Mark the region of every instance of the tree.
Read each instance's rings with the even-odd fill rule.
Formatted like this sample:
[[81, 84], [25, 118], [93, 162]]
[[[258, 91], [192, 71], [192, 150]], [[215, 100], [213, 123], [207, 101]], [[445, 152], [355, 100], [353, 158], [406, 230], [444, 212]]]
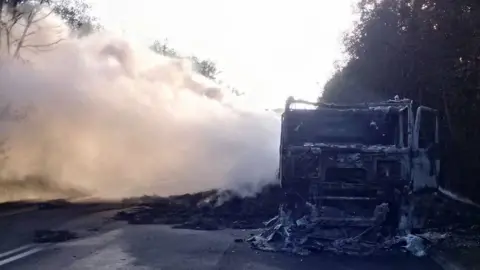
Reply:
[[194, 67], [194, 70], [206, 77], [210, 79], [215, 80], [218, 73], [216, 66], [216, 65], [213, 61], [209, 60], [201, 60], [194, 56], [190, 58], [193, 63]]
[[[193, 65], [193, 70], [198, 73], [218, 83], [231, 91], [231, 93], [237, 96], [241, 96], [246, 94], [234, 87], [228, 85], [224, 85], [222, 81], [217, 78], [221, 71], [218, 71], [216, 63], [210, 59], [202, 60], [195, 56], [190, 56], [189, 58]], [[156, 39], [150, 47], [151, 50], [159, 54], [170, 57], [175, 58], [181, 58], [180, 54], [174, 49], [168, 45], [168, 39], [161, 42]]]
[[480, 189], [476, 177], [479, 173], [480, 153], [478, 116], [480, 111], [480, 2], [473, 0], [381, 0], [362, 0], [357, 7], [360, 17], [352, 32], [346, 34], [344, 41], [345, 50], [349, 60], [336, 72], [325, 86], [322, 99], [329, 102], [360, 102], [391, 98], [396, 95], [413, 99], [419, 103], [438, 109], [441, 114], [441, 128], [444, 139], [444, 173], [447, 187], [466, 193], [477, 194]]
[[169, 45], [168, 47], [168, 43], [165, 39], [164, 43], [157, 40], [150, 46], [150, 49], [159, 54], [166, 56], [175, 58], [179, 57], [178, 53], [172, 48]]
[[102, 27], [99, 23], [97, 18], [91, 15], [91, 5], [82, 0], [61, 0], [53, 3], [52, 7], [55, 13], [59, 15], [72, 29], [80, 31], [80, 35], [88, 34], [94, 31], [100, 30]]
[[[190, 56], [189, 59], [192, 62], [194, 71], [218, 83], [231, 91], [231, 93], [237, 96], [241, 96], [245, 94], [245, 93], [233, 87], [224, 85], [222, 81], [217, 78], [220, 73], [217, 68], [216, 63], [208, 59], [202, 60], [195, 56]], [[170, 57], [175, 58], [181, 58], [180, 54], [174, 49], [168, 45], [167, 39], [162, 42], [156, 40], [150, 47], [151, 50], [159, 54]]]
[[54, 48], [56, 44], [60, 43], [63, 39], [59, 39], [42, 44], [37, 43], [33, 44], [28, 42], [28, 37], [35, 34], [41, 28], [36, 24], [46, 19], [54, 13], [56, 13], [64, 19], [68, 25], [74, 29], [82, 30], [82, 33], [88, 32], [98, 28], [99, 26], [95, 18], [89, 15], [90, 6], [79, 0], [64, 0], [60, 1], [42, 0], [0, 0], [0, 55], [9, 55], [15, 58], [21, 58], [20, 54], [23, 49], [34, 50], [32, 51], [42, 50], [46, 50]]
[[[216, 65], [213, 61], [209, 60], [202, 60], [194, 56], [188, 57], [192, 62], [194, 71], [210, 79], [215, 80], [217, 75], [218, 75], [218, 71]], [[162, 42], [156, 40], [150, 47], [150, 49], [157, 53], [170, 57], [176, 58], [180, 58], [179, 53], [168, 45], [167, 39]]]
[[[32, 25], [42, 19], [44, 15], [40, 13], [42, 9], [42, 5], [46, 4], [47, 0], [35, 1], [24, 1], [18, 0], [14, 1], [4, 0], [0, 0], [0, 12], [1, 16], [0, 21], [0, 49], [5, 48], [7, 54], [11, 55], [16, 58], [18, 58], [20, 53], [20, 49], [31, 45], [26, 45], [25, 42], [26, 38], [34, 32], [31, 30]], [[41, 44], [43, 45], [47, 46], [50, 44]]]

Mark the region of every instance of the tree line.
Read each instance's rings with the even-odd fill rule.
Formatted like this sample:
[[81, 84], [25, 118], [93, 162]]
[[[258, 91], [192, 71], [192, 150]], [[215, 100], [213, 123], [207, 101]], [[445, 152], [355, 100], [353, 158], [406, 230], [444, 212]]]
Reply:
[[477, 179], [480, 174], [480, 14], [480, 0], [361, 0], [357, 7], [359, 18], [352, 31], [346, 34], [343, 41], [347, 59], [338, 64], [337, 70], [325, 86], [321, 99], [328, 102], [363, 102], [390, 99], [396, 95], [412, 99], [418, 103], [439, 110], [442, 140], [442, 185], [480, 201], [480, 180]]

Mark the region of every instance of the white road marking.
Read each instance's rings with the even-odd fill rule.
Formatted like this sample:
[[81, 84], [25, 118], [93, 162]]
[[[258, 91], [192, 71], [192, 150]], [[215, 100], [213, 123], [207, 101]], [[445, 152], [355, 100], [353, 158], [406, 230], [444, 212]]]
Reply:
[[[2, 253], [0, 253], [0, 266], [2, 266], [29, 256], [39, 252], [55, 244], [28, 244]], [[11, 211], [2, 213], [0, 213], [0, 217], [6, 217], [22, 213], [38, 210], [37, 205], [32, 207], [28, 207], [21, 209]], [[79, 197], [81, 198], [71, 199], [67, 201], [73, 203], [77, 203], [93, 201], [96, 199], [93, 197]]]
[[32, 255], [45, 249], [45, 246], [39, 246], [21, 253], [11, 257], [9, 257], [0, 261], [0, 266], [4, 265], [26, 257]]
[[0, 253], [0, 258], [6, 257], [10, 255], [14, 254], [23, 250], [31, 248], [35, 246], [35, 244], [28, 244], [12, 250], [2, 253]]

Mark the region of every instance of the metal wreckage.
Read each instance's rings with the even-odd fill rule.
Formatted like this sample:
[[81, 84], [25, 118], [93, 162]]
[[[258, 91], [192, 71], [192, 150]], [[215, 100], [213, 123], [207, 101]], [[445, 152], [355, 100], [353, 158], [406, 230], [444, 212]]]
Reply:
[[425, 256], [424, 237], [433, 241], [445, 235], [428, 233], [422, 236], [411, 233], [426, 226], [423, 212], [417, 209], [416, 193], [437, 188], [440, 167], [438, 114], [436, 110], [423, 106], [415, 106], [411, 100], [397, 98], [377, 103], [350, 105], [338, 105], [308, 102], [290, 97], [287, 101], [282, 117], [279, 180], [286, 195], [284, 203], [280, 206], [278, 215], [265, 223], [266, 229], [248, 239], [253, 248], [270, 251], [285, 251], [305, 255], [313, 251], [332, 251], [339, 254], [368, 255], [391, 249], [400, 245], [417, 256]]

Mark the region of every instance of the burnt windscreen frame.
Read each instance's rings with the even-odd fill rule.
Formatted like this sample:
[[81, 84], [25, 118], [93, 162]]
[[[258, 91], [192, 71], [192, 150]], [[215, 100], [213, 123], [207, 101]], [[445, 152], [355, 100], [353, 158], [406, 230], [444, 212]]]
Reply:
[[294, 145], [302, 145], [305, 143], [338, 143], [343, 144], [347, 143], [371, 145], [397, 145], [399, 140], [399, 121], [398, 110], [342, 110], [320, 109], [318, 110], [293, 110], [288, 112], [285, 116], [284, 120], [287, 144]]
[[408, 124], [409, 117], [408, 112], [408, 108], [406, 107], [399, 111], [399, 120], [400, 130], [399, 132], [402, 139], [401, 143], [399, 143], [399, 146], [402, 147], [409, 147]]
[[435, 142], [436, 120], [436, 114], [433, 112], [427, 111], [423, 111], [422, 114], [421, 124], [419, 134], [419, 148], [426, 149], [433, 145]]

